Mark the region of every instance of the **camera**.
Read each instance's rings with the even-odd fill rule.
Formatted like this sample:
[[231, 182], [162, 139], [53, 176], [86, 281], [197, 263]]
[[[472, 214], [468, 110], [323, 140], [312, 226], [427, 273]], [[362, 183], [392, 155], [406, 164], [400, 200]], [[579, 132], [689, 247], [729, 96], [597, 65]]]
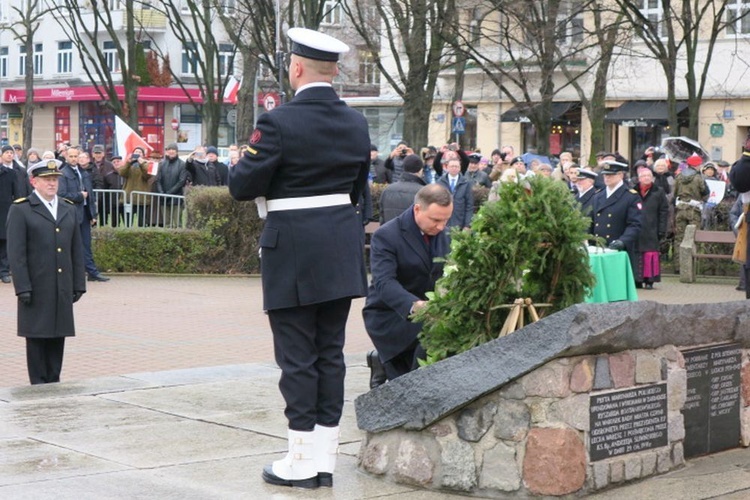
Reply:
[[140, 156], [140, 154], [132, 154], [131, 156], [131, 160], [135, 162], [137, 162], [139, 160]]
[[407, 152], [406, 150], [402, 148], [400, 152], [400, 158], [405, 158], [407, 156]]

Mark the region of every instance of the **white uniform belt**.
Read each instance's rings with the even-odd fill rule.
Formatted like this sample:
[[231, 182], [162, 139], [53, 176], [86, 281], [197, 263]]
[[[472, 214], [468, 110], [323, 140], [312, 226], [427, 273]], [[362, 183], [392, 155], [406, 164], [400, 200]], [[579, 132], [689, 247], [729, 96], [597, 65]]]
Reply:
[[267, 200], [267, 212], [328, 207], [351, 204], [351, 200], [349, 194], [331, 194], [325, 195]]

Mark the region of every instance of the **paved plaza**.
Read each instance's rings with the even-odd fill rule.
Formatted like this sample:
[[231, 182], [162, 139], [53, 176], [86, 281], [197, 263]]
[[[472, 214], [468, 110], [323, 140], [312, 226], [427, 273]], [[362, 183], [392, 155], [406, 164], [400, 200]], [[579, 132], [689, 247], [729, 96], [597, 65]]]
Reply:
[[[277, 390], [279, 371], [273, 362], [271, 333], [261, 307], [260, 279], [253, 277], [164, 277], [115, 275], [110, 283], [89, 283], [89, 291], [76, 306], [77, 337], [68, 340], [61, 384], [31, 387], [27, 383], [23, 340], [15, 336], [15, 301], [12, 286], [0, 286], [0, 396], [0, 498], [25, 499], [198, 499], [321, 498], [344, 499], [379, 498], [417, 499], [456, 498], [383, 481], [360, 472], [355, 463], [362, 435], [356, 426], [352, 401], [367, 389], [368, 373], [363, 354], [372, 347], [361, 322], [362, 299], [354, 301], [346, 345], [348, 371], [340, 461], [333, 490], [300, 491], [267, 486], [259, 478], [262, 465], [280, 457], [286, 447], [283, 402]], [[741, 449], [690, 461], [683, 469], [591, 498], [658, 499], [750, 498], [750, 450]], [[697, 284], [682, 284], [670, 277], [654, 290], [639, 290], [639, 299], [668, 303], [719, 302], [745, 299], [733, 279], [700, 278]]]

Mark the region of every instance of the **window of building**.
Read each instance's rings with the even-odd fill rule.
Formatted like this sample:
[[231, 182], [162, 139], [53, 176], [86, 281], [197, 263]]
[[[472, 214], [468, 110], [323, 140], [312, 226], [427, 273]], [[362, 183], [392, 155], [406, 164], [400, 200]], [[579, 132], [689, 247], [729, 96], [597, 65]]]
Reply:
[[107, 5], [110, 11], [121, 10], [122, 8], [122, 4], [121, 0], [108, 0]]
[[219, 74], [223, 77], [232, 75], [234, 70], [233, 66], [235, 51], [233, 44], [219, 44], [219, 51], [218, 55], [219, 61]]
[[557, 18], [557, 37], [562, 43], [574, 45], [580, 43], [583, 39], [584, 31], [583, 8], [580, 0], [565, 2], [560, 5]]
[[110, 72], [115, 73], [120, 73], [120, 63], [116, 45], [114, 41], [103, 41], [103, 53], [105, 60], [107, 68]]
[[654, 31], [658, 36], [662, 37], [663, 21], [663, 10], [660, 0], [639, 0], [640, 7], [640, 11], [644, 18], [648, 21], [650, 29]]
[[235, 13], [236, 5], [236, 0], [220, 0], [219, 5], [221, 15], [230, 16]]
[[181, 71], [183, 75], [195, 75], [197, 72], [197, 44], [194, 42], [188, 42], [184, 44], [182, 52], [182, 60]]
[[359, 68], [359, 81], [363, 84], [380, 84], [380, 74], [379, 69], [375, 61], [375, 54], [372, 52], [364, 49], [360, 49]]
[[72, 62], [73, 60], [72, 41], [62, 41], [58, 42], [57, 65], [57, 73], [63, 74], [66, 73], [72, 73]]
[[0, 47], [0, 78], [8, 78], [8, 63], [9, 49], [6, 45], [6, 47]]
[[340, 25], [343, 17], [343, 8], [339, 0], [328, 0], [324, 2], [323, 11], [323, 18], [320, 25], [329, 25], [336, 26]]
[[43, 72], [43, 44], [34, 44], [34, 75], [41, 75]]
[[18, 62], [19, 60], [18, 76], [25, 76], [26, 70], [25, 65], [26, 67], [26, 47], [23, 45], [19, 45], [19, 57]]
[[728, 0], [726, 7], [727, 34], [732, 35], [746, 35], [750, 34], [750, 13], [747, 12], [750, 7], [750, 2], [747, 0]]

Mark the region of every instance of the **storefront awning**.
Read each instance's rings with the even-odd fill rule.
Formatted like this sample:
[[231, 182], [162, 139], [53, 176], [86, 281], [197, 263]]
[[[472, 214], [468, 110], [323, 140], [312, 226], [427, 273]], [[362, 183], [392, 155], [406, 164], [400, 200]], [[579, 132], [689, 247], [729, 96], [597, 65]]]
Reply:
[[[666, 125], [668, 122], [668, 107], [666, 101], [628, 101], [606, 115], [604, 119], [606, 122], [615, 123], [622, 126], [643, 126]], [[688, 105], [687, 101], [676, 101], [676, 107], [678, 115], [687, 109]]]
[[[529, 111], [529, 108], [527, 104], [515, 106], [501, 115], [501, 122], [518, 122], [527, 123], [531, 121], [528, 117]], [[552, 102], [550, 117], [551, 121], [557, 121], [568, 112], [580, 107], [580, 102], [574, 101], [565, 101], [561, 102]], [[532, 108], [538, 106], [536, 103]]]
[[[103, 87], [100, 93], [95, 86], [79, 86], [77, 87], [58, 87], [34, 88], [34, 103], [57, 102], [71, 101], [75, 102], [107, 100]], [[145, 86], [138, 89], [138, 100], [177, 103], [190, 103], [192, 99], [199, 103], [204, 100], [199, 88], [189, 88], [184, 90], [178, 87], [151, 87]], [[24, 104], [26, 97], [26, 89], [3, 89], [1, 97], [2, 103], [13, 104]], [[124, 100], [125, 94], [123, 86], [119, 85], [114, 88], [119, 98]], [[225, 103], [230, 103], [229, 99], [225, 99]]]

